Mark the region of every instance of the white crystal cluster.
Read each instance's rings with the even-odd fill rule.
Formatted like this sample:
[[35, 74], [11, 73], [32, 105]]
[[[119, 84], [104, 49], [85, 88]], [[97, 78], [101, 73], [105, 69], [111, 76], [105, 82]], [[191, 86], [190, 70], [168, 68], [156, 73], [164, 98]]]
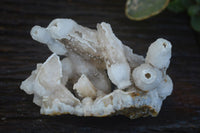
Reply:
[[[41, 107], [41, 114], [51, 115], [64, 114], [72, 114], [80, 116], [94, 116], [101, 117], [116, 114], [121, 114], [127, 116], [131, 119], [149, 115], [156, 116], [159, 112], [164, 99], [171, 94], [173, 87], [172, 79], [165, 73], [169, 65], [171, 56], [171, 43], [164, 39], [160, 38], [150, 45], [146, 57], [140, 56], [136, 54], [127, 46], [123, 45], [121, 41], [114, 34], [110, 25], [104, 22], [97, 24], [97, 30], [90, 29], [82, 26], [70, 19], [55, 19], [45, 28], [38, 26], [34, 26], [31, 31], [32, 38], [38, 42], [46, 44], [53, 53], [43, 64], [37, 64], [37, 69], [33, 71], [30, 77], [23, 81], [20, 87], [23, 90], [28, 94], [34, 94], [33, 102]], [[59, 55], [65, 58], [60, 59]]]

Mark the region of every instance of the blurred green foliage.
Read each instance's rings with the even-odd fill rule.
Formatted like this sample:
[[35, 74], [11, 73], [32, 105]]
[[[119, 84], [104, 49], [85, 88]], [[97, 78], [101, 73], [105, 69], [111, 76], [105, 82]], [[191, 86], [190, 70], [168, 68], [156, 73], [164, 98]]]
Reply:
[[171, 0], [168, 6], [168, 9], [173, 12], [178, 13], [186, 11], [188, 15], [189, 15], [191, 19], [190, 20], [191, 25], [194, 30], [200, 32], [200, 0]]
[[200, 32], [200, 0], [170, 0], [170, 3], [169, 0], [127, 0], [126, 7], [125, 11], [128, 18], [134, 20], [143, 20], [148, 18], [159, 13], [164, 9], [167, 7], [168, 9], [169, 10], [175, 13], [187, 12], [191, 19], [190, 20], [191, 25], [194, 30]]
[[136, 20], [143, 20], [155, 15], [159, 13], [164, 9], [166, 8], [169, 2], [169, 0], [127, 0], [126, 4], [126, 8], [125, 11], [126, 15], [129, 19]]

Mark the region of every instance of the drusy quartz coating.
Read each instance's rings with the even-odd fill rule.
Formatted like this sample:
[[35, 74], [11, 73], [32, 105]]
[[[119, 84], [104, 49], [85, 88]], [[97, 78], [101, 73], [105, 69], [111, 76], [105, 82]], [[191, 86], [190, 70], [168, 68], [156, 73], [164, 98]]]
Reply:
[[[110, 24], [103, 22], [97, 25], [97, 30], [87, 28], [80, 25], [70, 19], [55, 19], [45, 28], [38, 26], [34, 26], [31, 31], [31, 35], [33, 39], [41, 43], [46, 44], [53, 53], [44, 63], [38, 63], [36, 68], [26, 80], [22, 82], [20, 88], [28, 94], [34, 94], [33, 102], [41, 108], [39, 113], [47, 115], [70, 114], [80, 116], [92, 116], [101, 117], [122, 114], [132, 119], [140, 117], [150, 116], [156, 116], [159, 112], [161, 108], [163, 100], [172, 93], [173, 85], [172, 81], [166, 73], [166, 71], [169, 65], [171, 56], [171, 43], [164, 39], [160, 38], [151, 44], [147, 52], [147, 56], [145, 57], [133, 53], [132, 49], [125, 45], [116, 37], [111, 28]], [[60, 59], [60, 55], [65, 58]]]

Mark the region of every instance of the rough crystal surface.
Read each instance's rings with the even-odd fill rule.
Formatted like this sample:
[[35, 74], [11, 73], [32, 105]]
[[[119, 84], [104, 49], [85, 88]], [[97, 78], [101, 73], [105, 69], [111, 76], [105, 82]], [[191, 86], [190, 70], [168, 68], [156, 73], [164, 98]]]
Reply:
[[[172, 79], [165, 73], [169, 65], [171, 56], [171, 43], [164, 39], [160, 38], [151, 44], [147, 52], [147, 56], [145, 57], [133, 53], [132, 49], [122, 43], [114, 34], [110, 25], [104, 22], [97, 24], [97, 30], [90, 29], [82, 26], [70, 19], [55, 19], [45, 28], [38, 26], [34, 26], [31, 31], [31, 35], [33, 39], [41, 43], [46, 44], [53, 53], [44, 63], [37, 64], [37, 67], [26, 80], [22, 82], [20, 88], [28, 94], [34, 94], [33, 102], [41, 107], [40, 112], [46, 115], [71, 114], [81, 116], [92, 116], [101, 117], [115, 114], [119, 114], [127, 116], [132, 119], [140, 117], [144, 117], [149, 115], [156, 116], [159, 112], [161, 108], [163, 100], [172, 93], [173, 87]], [[59, 55], [62, 55], [63, 59], [60, 59]]]

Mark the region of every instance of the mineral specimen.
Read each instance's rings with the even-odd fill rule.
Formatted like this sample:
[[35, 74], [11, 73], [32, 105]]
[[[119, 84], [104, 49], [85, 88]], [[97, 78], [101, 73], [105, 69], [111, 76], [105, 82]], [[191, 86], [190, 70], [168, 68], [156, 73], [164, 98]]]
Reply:
[[[34, 26], [31, 31], [31, 37], [39, 42], [46, 44], [53, 53], [43, 64], [39, 63], [37, 67], [27, 79], [23, 81], [20, 87], [23, 90], [28, 94], [34, 94], [33, 102], [41, 107], [40, 112], [42, 114], [48, 115], [71, 114], [81, 116], [93, 116], [100, 117], [121, 114], [127, 116], [132, 119], [140, 117], [144, 117], [150, 115], [155, 116], [159, 113], [163, 100], [172, 93], [173, 85], [172, 81], [166, 73], [166, 71], [169, 65], [171, 56], [171, 43], [164, 39], [160, 38], [150, 45], [146, 58], [133, 53], [131, 49], [127, 46], [123, 45], [121, 41], [115, 36], [110, 25], [104, 22], [97, 24], [97, 30], [93, 30], [82, 26], [70, 19], [55, 19], [45, 28], [38, 26]], [[59, 55], [62, 55], [63, 59], [60, 59]]]

